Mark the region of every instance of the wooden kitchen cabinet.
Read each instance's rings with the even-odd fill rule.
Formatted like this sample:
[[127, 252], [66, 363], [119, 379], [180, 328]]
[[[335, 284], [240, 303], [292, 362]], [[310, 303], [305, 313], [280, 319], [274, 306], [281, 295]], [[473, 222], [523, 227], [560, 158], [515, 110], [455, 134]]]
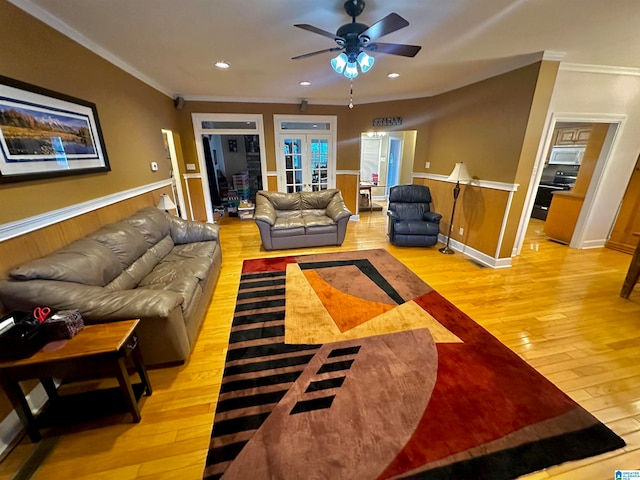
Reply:
[[591, 126], [588, 127], [565, 127], [556, 129], [556, 134], [553, 145], [587, 145], [591, 132]]

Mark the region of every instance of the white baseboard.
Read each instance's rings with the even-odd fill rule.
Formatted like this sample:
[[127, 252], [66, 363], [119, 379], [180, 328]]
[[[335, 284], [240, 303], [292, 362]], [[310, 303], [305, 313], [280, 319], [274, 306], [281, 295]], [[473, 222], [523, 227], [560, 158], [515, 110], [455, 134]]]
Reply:
[[580, 249], [589, 249], [602, 248], [606, 245], [606, 240], [602, 239], [598, 239], [598, 240], [585, 241], [580, 245]]
[[[468, 256], [477, 262], [492, 268], [507, 268], [512, 266], [512, 261], [511, 257], [505, 258], [498, 258], [492, 257], [484, 253], [470, 247], [452, 238], [449, 243], [449, 247], [456, 251]], [[447, 238], [444, 234], [439, 234], [438, 238], [440, 242], [445, 243], [447, 242]]]

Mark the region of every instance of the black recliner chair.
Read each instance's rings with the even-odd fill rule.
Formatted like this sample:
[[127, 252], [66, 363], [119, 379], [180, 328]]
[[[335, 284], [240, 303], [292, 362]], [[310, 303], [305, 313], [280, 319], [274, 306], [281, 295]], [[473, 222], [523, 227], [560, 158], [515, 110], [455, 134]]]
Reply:
[[388, 209], [387, 214], [389, 218], [388, 233], [390, 241], [393, 245], [406, 246], [433, 246], [438, 242], [439, 225], [442, 215], [431, 211], [430, 206], [432, 200], [429, 188], [422, 185], [409, 184], [411, 185], [398, 185], [390, 188]]

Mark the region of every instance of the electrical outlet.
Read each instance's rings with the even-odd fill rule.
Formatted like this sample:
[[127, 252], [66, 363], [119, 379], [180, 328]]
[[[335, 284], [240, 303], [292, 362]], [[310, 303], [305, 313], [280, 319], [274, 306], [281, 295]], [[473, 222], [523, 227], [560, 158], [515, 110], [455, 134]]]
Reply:
[[459, 233], [460, 235], [464, 235], [464, 229], [463, 227], [459, 227]]
[[425, 168], [428, 169], [430, 168], [430, 162], [425, 162]]

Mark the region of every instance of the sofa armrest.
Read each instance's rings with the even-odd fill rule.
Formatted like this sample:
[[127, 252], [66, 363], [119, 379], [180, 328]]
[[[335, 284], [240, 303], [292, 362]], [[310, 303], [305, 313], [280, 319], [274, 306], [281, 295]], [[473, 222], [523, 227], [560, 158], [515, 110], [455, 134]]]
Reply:
[[338, 190], [327, 206], [326, 211], [326, 215], [331, 218], [336, 222], [346, 217], [351, 217], [352, 213], [346, 206], [341, 194]]
[[219, 225], [204, 222], [185, 220], [173, 215], [168, 215], [170, 226], [170, 234], [175, 244], [182, 244], [207, 241], [218, 241], [220, 228]]
[[275, 225], [276, 219], [276, 211], [274, 207], [266, 198], [262, 196], [258, 196], [256, 199], [256, 208], [254, 214], [254, 220], [257, 221], [263, 222], [271, 226]]
[[442, 215], [438, 213], [429, 211], [430, 212], [425, 212], [423, 215], [423, 219], [428, 222], [439, 224], [440, 221], [442, 217]]
[[106, 321], [145, 317], [167, 318], [172, 311], [183, 303], [182, 296], [174, 292], [162, 290], [139, 289], [110, 291], [102, 287], [81, 285], [69, 282], [46, 280], [37, 280], [21, 281], [7, 280], [0, 282], [0, 289], [3, 302], [12, 309], [29, 311], [37, 306], [46, 306], [54, 310], [78, 309], [85, 318], [95, 321]]

